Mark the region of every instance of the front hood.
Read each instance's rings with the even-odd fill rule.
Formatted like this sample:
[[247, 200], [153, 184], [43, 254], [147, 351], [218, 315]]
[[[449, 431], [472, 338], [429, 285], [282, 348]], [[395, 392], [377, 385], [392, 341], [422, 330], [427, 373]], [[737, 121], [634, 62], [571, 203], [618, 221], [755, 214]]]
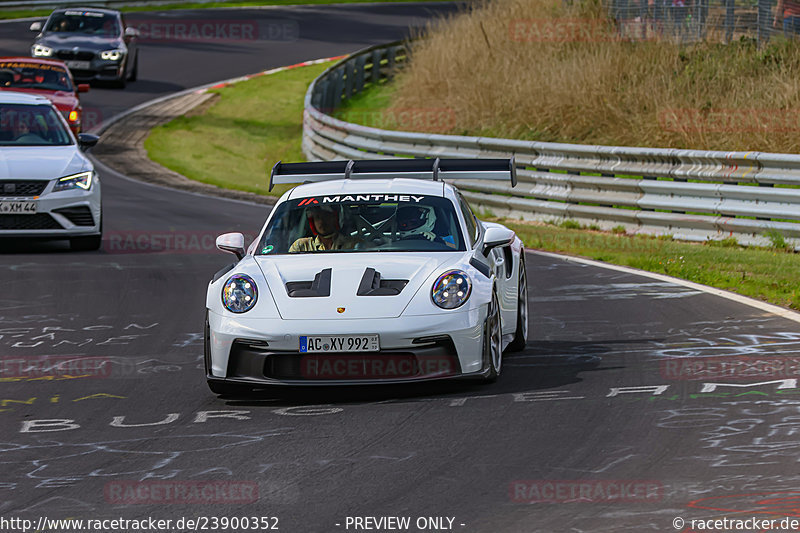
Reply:
[[47, 98], [61, 111], [69, 111], [76, 108], [79, 102], [74, 93], [67, 91], [56, 91], [32, 88], [27, 88], [11, 87], [9, 88], [0, 88], [0, 91], [9, 91], [40, 95]]
[[91, 51], [95, 52], [118, 48], [123, 48], [123, 41], [117, 38], [102, 36], [94, 36], [85, 34], [48, 32], [36, 39], [35, 43], [53, 48], [55, 50], [70, 50], [77, 48], [82, 51]]
[[[426, 295], [430, 289], [428, 279], [434, 273], [443, 271], [448, 265], [458, 262], [463, 256], [462, 252], [416, 253], [367, 253], [264, 256], [257, 256], [256, 261], [268, 283], [282, 319], [347, 319], [392, 318], [399, 317], [417, 292], [422, 288]], [[375, 269], [383, 280], [409, 280], [398, 295], [357, 296], [358, 289], [368, 268]], [[331, 268], [330, 296], [290, 297], [287, 291], [287, 282], [311, 282], [320, 271]], [[344, 308], [343, 312], [338, 312], [338, 308]]]
[[66, 146], [23, 146], [19, 147], [7, 146], [0, 146], [0, 179], [54, 179], [87, 170], [92, 167], [74, 144]]

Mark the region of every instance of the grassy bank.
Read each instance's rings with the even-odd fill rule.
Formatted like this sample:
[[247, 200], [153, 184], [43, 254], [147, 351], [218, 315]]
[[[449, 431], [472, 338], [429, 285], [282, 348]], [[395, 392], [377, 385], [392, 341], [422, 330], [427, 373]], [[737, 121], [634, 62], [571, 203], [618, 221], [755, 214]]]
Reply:
[[[386, 3], [409, 2], [422, 2], [430, 0], [242, 0], [227, 2], [202, 2], [191, 3], [142, 6], [123, 6], [118, 9], [123, 12], [136, 12], [217, 8], [268, 6], [313, 5], [350, 3], [368, 3], [377, 2]], [[50, 9], [0, 9], [0, 20], [37, 17], [46, 17], [54, 10]]]
[[412, 113], [446, 115], [446, 120], [398, 120], [400, 129], [453, 134], [479, 135], [555, 142], [726, 150], [751, 150], [800, 153], [800, 45], [775, 37], [768, 46], [759, 50], [753, 40], [743, 40], [727, 45], [715, 41], [683, 46], [666, 39], [637, 42], [620, 41], [599, 7], [590, 1], [569, 3], [556, 0], [494, 0], [428, 28], [414, 48], [412, 62], [393, 84], [377, 90], [394, 93], [385, 111], [371, 100], [351, 102], [353, 118], [362, 113], [368, 126]]
[[329, 64], [320, 64], [284, 71], [213, 90], [220, 97], [201, 113], [181, 117], [153, 130], [145, 142], [145, 147], [151, 159], [189, 178], [222, 187], [264, 194], [281, 195], [287, 186], [278, 187], [268, 193], [267, 179], [272, 166], [278, 161], [301, 161], [304, 157], [301, 150], [303, 99], [307, 87]]

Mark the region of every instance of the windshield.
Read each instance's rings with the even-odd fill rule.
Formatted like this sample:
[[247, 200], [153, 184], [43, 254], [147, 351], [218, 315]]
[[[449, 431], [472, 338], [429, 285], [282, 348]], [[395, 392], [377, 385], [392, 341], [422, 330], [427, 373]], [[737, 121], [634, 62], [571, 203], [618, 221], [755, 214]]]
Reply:
[[44, 32], [77, 33], [103, 36], [116, 37], [120, 35], [120, 28], [116, 16], [105, 13], [89, 11], [66, 11], [52, 14], [45, 28]]
[[465, 247], [453, 205], [449, 200], [440, 197], [393, 194], [370, 194], [309, 197], [286, 201], [277, 207], [255, 253], [261, 255], [345, 252], [407, 251], [432, 252], [464, 251]]
[[14, 61], [0, 61], [0, 87], [9, 88], [27, 88], [58, 91], [74, 91], [65, 67], [54, 65], [42, 64]]
[[66, 145], [72, 144], [72, 138], [57, 112], [49, 105], [0, 104], [0, 146]]

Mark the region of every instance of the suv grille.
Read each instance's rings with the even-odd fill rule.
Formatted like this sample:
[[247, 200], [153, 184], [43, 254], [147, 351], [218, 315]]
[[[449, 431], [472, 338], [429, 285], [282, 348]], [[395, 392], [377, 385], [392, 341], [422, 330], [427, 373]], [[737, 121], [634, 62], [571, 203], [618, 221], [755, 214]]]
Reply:
[[56, 55], [58, 59], [67, 60], [87, 60], [91, 61], [95, 55], [93, 52], [81, 51], [76, 52], [71, 50], [64, 50], [60, 51], [56, 51]]

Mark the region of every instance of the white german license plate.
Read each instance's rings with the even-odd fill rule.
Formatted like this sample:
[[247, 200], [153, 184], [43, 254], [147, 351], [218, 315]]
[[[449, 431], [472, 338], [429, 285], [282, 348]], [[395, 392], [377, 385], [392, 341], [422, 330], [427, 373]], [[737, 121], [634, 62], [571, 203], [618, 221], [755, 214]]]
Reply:
[[73, 60], [65, 61], [66, 65], [69, 69], [86, 70], [90, 69], [91, 65], [90, 61]]
[[379, 336], [376, 334], [368, 335], [345, 335], [323, 336], [300, 336], [300, 353], [306, 353], [333, 352], [364, 352], [379, 351]]
[[0, 214], [37, 214], [37, 202], [31, 201], [0, 201]]

